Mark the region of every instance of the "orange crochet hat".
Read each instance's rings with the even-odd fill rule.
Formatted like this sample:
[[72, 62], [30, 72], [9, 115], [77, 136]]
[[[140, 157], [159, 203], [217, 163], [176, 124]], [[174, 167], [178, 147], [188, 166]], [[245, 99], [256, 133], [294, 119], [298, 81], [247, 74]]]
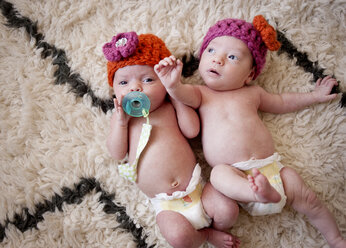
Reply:
[[107, 43], [103, 46], [103, 51], [104, 55], [108, 61], [107, 65], [108, 81], [109, 85], [113, 88], [113, 80], [115, 72], [119, 69], [127, 66], [134, 65], [148, 65], [153, 67], [161, 60], [171, 55], [165, 44], [161, 39], [156, 36], [152, 34], [142, 34], [138, 36], [135, 32], [128, 32], [126, 33], [120, 33], [112, 38], [111, 42]]

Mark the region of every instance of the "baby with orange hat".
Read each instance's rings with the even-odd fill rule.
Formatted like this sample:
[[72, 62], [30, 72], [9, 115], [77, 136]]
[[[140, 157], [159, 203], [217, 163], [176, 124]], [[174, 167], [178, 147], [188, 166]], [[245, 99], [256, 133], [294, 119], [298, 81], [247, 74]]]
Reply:
[[198, 247], [207, 240], [216, 247], [239, 247], [239, 240], [227, 232], [237, 219], [239, 209], [237, 203], [219, 192], [209, 183], [204, 183], [201, 177], [201, 169], [186, 138], [194, 138], [199, 132], [199, 120], [196, 112], [191, 108], [168, 98], [166, 90], [153, 67], [162, 59], [171, 55], [164, 42], [156, 36], [151, 34], [142, 34], [138, 36], [135, 32], [119, 33], [113, 37], [112, 41], [104, 45], [103, 51], [107, 61], [108, 83], [113, 88], [115, 96], [114, 103], [115, 107], [111, 120], [111, 130], [107, 140], [107, 147], [112, 157], [119, 162], [118, 169], [120, 175], [136, 184], [149, 198], [156, 212], [156, 220], [162, 234], [173, 247]]
[[237, 19], [227, 19], [219, 21], [209, 29], [203, 41], [200, 52], [199, 72], [206, 85], [197, 85], [181, 84], [180, 79], [182, 63], [173, 56], [165, 58], [154, 68], [171, 97], [191, 107], [199, 109], [202, 126], [202, 140], [203, 150], [206, 160], [212, 167], [210, 179], [213, 186], [223, 194], [240, 202], [243, 207], [252, 215], [261, 215], [279, 213], [286, 204], [291, 206], [297, 211], [306, 215], [310, 221], [323, 235], [331, 247], [346, 248], [346, 242], [341, 235], [334, 218], [326, 206], [319, 200], [314, 192], [304, 183], [302, 179], [292, 168], [284, 167], [280, 162], [280, 156], [275, 152], [273, 140], [270, 133], [258, 115], [258, 110], [273, 113], [284, 113], [296, 111], [312, 104], [324, 102], [334, 99], [337, 94], [330, 94], [333, 86], [337, 85], [337, 81], [329, 76], [318, 80], [313, 92], [305, 93], [294, 93], [272, 94], [267, 92], [261, 87], [250, 84], [260, 73], [264, 66], [267, 49], [274, 50], [279, 49], [280, 45], [276, 38], [276, 32], [266, 21], [262, 16], [255, 16], [253, 24]]

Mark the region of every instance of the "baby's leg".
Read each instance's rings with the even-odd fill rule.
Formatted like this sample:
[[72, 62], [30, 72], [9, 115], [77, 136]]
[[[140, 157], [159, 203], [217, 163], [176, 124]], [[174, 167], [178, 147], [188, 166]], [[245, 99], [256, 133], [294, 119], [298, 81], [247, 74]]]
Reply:
[[[212, 223], [213, 228], [222, 232], [215, 233], [213, 234], [215, 239], [219, 234], [222, 237], [220, 241], [227, 240], [231, 243], [233, 243], [233, 247], [239, 247], [240, 243], [239, 239], [229, 233], [230, 229], [235, 223], [239, 214], [239, 208], [237, 202], [224, 195], [218, 191], [208, 182], [205, 186], [203, 190], [201, 198], [204, 210], [208, 216], [212, 218], [213, 222]], [[215, 245], [220, 239], [216, 239], [213, 242], [213, 237], [209, 237], [209, 242]]]
[[281, 170], [281, 176], [287, 198], [287, 204], [291, 205], [295, 210], [306, 215], [311, 223], [313, 225], [319, 230], [332, 248], [346, 248], [346, 240], [343, 239], [338, 228], [335, 220], [333, 216], [326, 206], [319, 200], [314, 192], [309, 188], [305, 184], [300, 176], [291, 168], [286, 167]]
[[162, 234], [170, 245], [176, 248], [179, 247], [194, 248], [194, 247], [198, 248], [206, 241], [212, 242], [213, 241], [218, 240], [218, 242], [212, 244], [216, 247], [223, 247], [236, 248], [239, 246], [234, 246], [232, 240], [229, 239], [230, 234], [224, 233], [211, 228], [205, 228], [200, 230], [196, 230], [186, 218], [182, 215], [176, 212], [172, 211], [162, 211], [157, 215], [156, 220]]
[[265, 203], [270, 202], [276, 202], [280, 201], [281, 197], [279, 193], [271, 186], [268, 180], [264, 175], [260, 174], [258, 170], [255, 170], [255, 175], [248, 180], [245, 174], [241, 171], [229, 165], [217, 165], [211, 170], [210, 180], [213, 186], [219, 191], [225, 195], [235, 200], [242, 202], [261, 202]]

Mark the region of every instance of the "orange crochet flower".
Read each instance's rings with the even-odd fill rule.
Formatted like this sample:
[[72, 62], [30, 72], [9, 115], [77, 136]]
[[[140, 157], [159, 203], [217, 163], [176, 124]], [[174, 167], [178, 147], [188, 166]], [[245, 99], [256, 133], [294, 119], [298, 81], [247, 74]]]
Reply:
[[279, 41], [277, 41], [276, 36], [276, 32], [274, 28], [269, 24], [268, 23], [262, 15], [257, 15], [259, 16], [255, 16], [253, 21], [253, 25], [256, 30], [260, 32], [263, 41], [266, 45], [267, 47], [270, 51], [275, 51], [279, 49], [281, 45]]

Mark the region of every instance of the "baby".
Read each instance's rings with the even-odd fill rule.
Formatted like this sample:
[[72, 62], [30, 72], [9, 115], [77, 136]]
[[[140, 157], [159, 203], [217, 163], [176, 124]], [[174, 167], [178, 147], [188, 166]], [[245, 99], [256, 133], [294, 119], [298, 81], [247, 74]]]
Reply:
[[[107, 140], [107, 147], [112, 157], [119, 162], [118, 170], [120, 174], [137, 185], [149, 198], [156, 212], [156, 220], [162, 234], [173, 247], [198, 247], [206, 241], [217, 247], [239, 247], [239, 240], [226, 231], [235, 223], [239, 210], [236, 202], [221, 194], [209, 183], [204, 184], [201, 179], [201, 169], [186, 138], [195, 137], [199, 132], [199, 120], [197, 114], [193, 109], [175, 101], [170, 101], [167, 97], [167, 92], [153, 68], [161, 59], [171, 55], [164, 42], [156, 36], [151, 34], [138, 35], [134, 32], [116, 34], [111, 42], [104, 44], [103, 51], [107, 60], [108, 84], [113, 87], [116, 98], [114, 102], [115, 108], [111, 120], [111, 130]], [[124, 112], [122, 105], [124, 97], [129, 93], [136, 91], [144, 93], [150, 101], [149, 111], [143, 111], [144, 117], [132, 117]]]
[[261, 215], [279, 213], [286, 204], [290, 205], [296, 210], [306, 215], [310, 221], [323, 235], [331, 247], [346, 247], [346, 242], [341, 235], [334, 218], [330, 212], [318, 199], [313, 191], [305, 185], [302, 179], [293, 169], [282, 166], [279, 154], [275, 153], [273, 141], [271, 135], [258, 115], [258, 110], [273, 113], [285, 113], [298, 110], [315, 103], [325, 102], [335, 98], [337, 94], [330, 94], [332, 87], [337, 84], [336, 80], [330, 77], [326, 77], [317, 81], [314, 91], [309, 93], [293, 93], [273, 94], [266, 92], [263, 88], [250, 84], [260, 73], [264, 65], [267, 49], [276, 50], [281, 46], [276, 39], [275, 31], [262, 16], [256, 16], [252, 24], [236, 19], [227, 19], [219, 21], [209, 29], [203, 41], [200, 51], [199, 72], [206, 85], [195, 86], [181, 83], [180, 78], [182, 63], [173, 56], [165, 58], [154, 68], [171, 97], [189, 106], [199, 109], [202, 127], [202, 142], [204, 154], [207, 161], [213, 168], [210, 177], [212, 185], [223, 194], [242, 203], [241, 205], [252, 215]]

